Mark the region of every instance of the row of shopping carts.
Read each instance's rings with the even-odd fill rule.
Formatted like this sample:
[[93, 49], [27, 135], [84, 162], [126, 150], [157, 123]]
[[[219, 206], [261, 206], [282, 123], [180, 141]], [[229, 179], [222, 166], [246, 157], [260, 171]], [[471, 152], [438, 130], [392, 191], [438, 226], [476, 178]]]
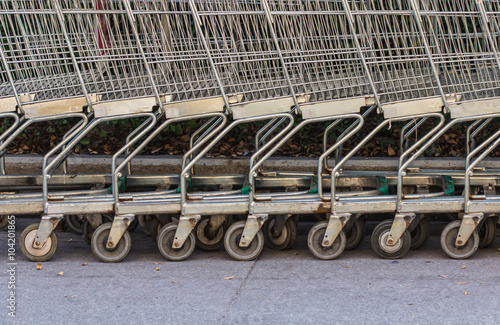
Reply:
[[[41, 215], [41, 222], [27, 227], [19, 240], [22, 251], [30, 261], [45, 261], [55, 254], [58, 244], [55, 229], [63, 219], [89, 242], [96, 257], [105, 262], [118, 262], [127, 256], [131, 247], [130, 227], [138, 221], [156, 238], [160, 252], [169, 260], [184, 260], [191, 255], [196, 245], [208, 250], [223, 246], [233, 259], [250, 260], [259, 256], [266, 242], [274, 249], [286, 249], [294, 245], [299, 218], [312, 214], [321, 220], [310, 229], [306, 242], [312, 254], [319, 259], [335, 259], [346, 249], [353, 249], [364, 239], [366, 220], [376, 214], [384, 217], [370, 236], [373, 248], [380, 257], [395, 259], [422, 245], [428, 237], [430, 214], [452, 219], [441, 234], [441, 247], [451, 258], [468, 258], [480, 247], [493, 243], [500, 205], [500, 173], [479, 164], [500, 144], [500, 132], [496, 118], [500, 117], [500, 1], [494, 0], [32, 0], [0, 0], [0, 54], [1, 58], [0, 115], [2, 123], [0, 142], [0, 214], [5, 225], [8, 215]], [[83, 139], [104, 122], [142, 118], [142, 125], [130, 131], [120, 150], [113, 154], [110, 174], [70, 173], [65, 161]], [[73, 126], [44, 157], [41, 175], [7, 175], [3, 157], [9, 145], [32, 125], [56, 120], [67, 120]], [[133, 175], [131, 163], [158, 135], [190, 120], [201, 125], [191, 136], [188, 149], [179, 163], [180, 172], [172, 175]], [[247, 145], [252, 152], [247, 175], [195, 174], [195, 165], [235, 129], [250, 122], [260, 126]], [[302, 130], [313, 124], [324, 124], [323, 147], [315, 173], [265, 170], [265, 162], [280, 149], [293, 143]], [[344, 164], [381, 131], [400, 124], [400, 153], [397, 171], [346, 171]], [[410, 165], [457, 124], [467, 124], [465, 170], [423, 170]], [[370, 131], [362, 126], [379, 113], [384, 120]], [[344, 156], [342, 148], [347, 142], [353, 144]]]

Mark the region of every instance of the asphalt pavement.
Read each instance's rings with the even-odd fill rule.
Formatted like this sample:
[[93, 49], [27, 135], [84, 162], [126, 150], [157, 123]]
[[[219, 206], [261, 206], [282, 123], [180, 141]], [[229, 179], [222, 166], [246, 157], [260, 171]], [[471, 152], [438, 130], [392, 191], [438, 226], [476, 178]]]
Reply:
[[[301, 223], [296, 246], [292, 250], [278, 252], [266, 247], [258, 260], [250, 262], [238, 262], [231, 259], [222, 248], [211, 253], [197, 249], [188, 260], [181, 262], [167, 262], [158, 251], [155, 242], [138, 229], [132, 233], [133, 245], [128, 257], [119, 264], [100, 263], [79, 235], [67, 232], [58, 232], [59, 248], [52, 260], [42, 263], [42, 270], [37, 270], [37, 263], [27, 261], [17, 247], [15, 280], [16, 318], [9, 316], [8, 302], [10, 277], [7, 262], [7, 232], [0, 232], [0, 293], [4, 306], [0, 310], [0, 324], [95, 324], [99, 323], [114, 324], [329, 324], [500, 324], [500, 238], [497, 237], [493, 247], [479, 251], [470, 259], [461, 261], [448, 258], [439, 247], [439, 229], [434, 229], [430, 240], [418, 250], [412, 251], [403, 259], [397, 261], [380, 259], [372, 251], [368, 235], [357, 250], [345, 252], [335, 261], [322, 261], [314, 259], [308, 250], [306, 242], [307, 231], [314, 223]], [[24, 227], [37, 220], [25, 218], [16, 220], [17, 239]]]

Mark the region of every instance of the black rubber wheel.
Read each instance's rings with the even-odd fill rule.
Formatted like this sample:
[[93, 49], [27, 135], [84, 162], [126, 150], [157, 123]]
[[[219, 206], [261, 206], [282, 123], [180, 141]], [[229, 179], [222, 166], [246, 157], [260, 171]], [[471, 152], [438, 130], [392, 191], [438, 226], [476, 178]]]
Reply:
[[309, 231], [307, 241], [308, 247], [313, 256], [319, 259], [324, 260], [332, 260], [336, 258], [342, 254], [345, 249], [346, 242], [346, 238], [345, 233], [341, 231], [332, 245], [326, 248], [322, 246], [323, 239], [328, 225], [328, 221], [321, 221], [313, 226]]
[[33, 262], [43, 262], [48, 260], [54, 255], [57, 250], [58, 244], [58, 240], [55, 232], [52, 233], [45, 244], [41, 249], [37, 249], [32, 246], [36, 236], [36, 233], [39, 227], [39, 224], [34, 224], [27, 226], [21, 234], [19, 243], [21, 251], [25, 257], [29, 260]]
[[495, 231], [496, 233], [496, 218], [489, 217], [485, 219], [482, 225], [478, 231], [479, 238], [479, 243], [478, 248], [480, 249], [484, 248], [489, 247], [493, 244], [494, 241], [496, 236]]
[[224, 243], [224, 236], [227, 230], [231, 225], [233, 220], [232, 216], [227, 216], [226, 220], [223, 224], [218, 230], [215, 236], [211, 236], [208, 232], [209, 220], [210, 216], [206, 216], [201, 219], [197, 224], [194, 229], [196, 240], [196, 245], [202, 249], [208, 251], [215, 250], [221, 247]]
[[[152, 221], [153, 217], [149, 215], [140, 215], [138, 216], [137, 217], [138, 221], [142, 229], [146, 235], [150, 235], [150, 230], [149, 232], [150, 226], [150, 222]], [[156, 239], [156, 236], [155, 237]]]
[[7, 215], [0, 215], [0, 231], [6, 230], [7, 229], [9, 224], [8, 217]]
[[[94, 230], [95, 230], [90, 223], [87, 218], [85, 218], [82, 226], [83, 232], [82, 237], [85, 243], [86, 243], [91, 246], [91, 240]], [[108, 222], [113, 222], [113, 217], [108, 214], [104, 214], [100, 216], [102, 220], [101, 225]]]
[[285, 249], [286, 250], [290, 249], [295, 245], [298, 232], [298, 217], [296, 218], [293, 217], [289, 219], [292, 220], [293, 220], [293, 227], [291, 233], [290, 231], [291, 236], [289, 242], [289, 243]]
[[163, 226], [157, 218], [154, 218], [149, 222], [146, 224], [149, 225], [149, 231], [148, 231], [150, 235], [154, 240], [156, 242], [157, 242], [157, 238], [159, 233], [160, 233], [161, 229]]
[[444, 252], [449, 256], [454, 259], [466, 259], [473, 255], [477, 251], [479, 244], [479, 236], [477, 230], [475, 230], [464, 246], [458, 247], [455, 244], [456, 239], [458, 234], [461, 223], [461, 220], [457, 220], [450, 223], [443, 229], [440, 240], [441, 246]]
[[261, 253], [263, 249], [265, 241], [264, 236], [262, 230], [259, 230], [254, 238], [248, 247], [240, 247], [239, 244], [246, 222], [244, 221], [238, 221], [229, 227], [224, 237], [224, 243], [225, 249], [229, 256], [234, 259], [240, 261], [248, 261], [253, 260], [258, 257]]
[[171, 216], [169, 216], [165, 219], [161, 220], [157, 217], [155, 216], [151, 216], [151, 220], [147, 222], [147, 225], [149, 225], [149, 232], [150, 236], [154, 239], [155, 242], [157, 242], [157, 238], [163, 226], [164, 226], [169, 223], [172, 223], [173, 221]]
[[345, 250], [352, 250], [358, 247], [364, 239], [366, 234], [366, 226], [364, 221], [362, 218], [358, 218], [353, 225], [352, 228], [345, 232], [346, 238], [346, 245]]
[[103, 262], [108, 263], [116, 263], [122, 261], [128, 254], [131, 248], [131, 238], [127, 229], [125, 231], [122, 237], [114, 249], [108, 249], [106, 244], [113, 224], [108, 222], [101, 225], [94, 231], [92, 236], [91, 243], [92, 250], [95, 255]]
[[292, 240], [295, 241], [297, 230], [297, 226], [295, 222], [291, 217], [287, 219], [281, 232], [279, 235], [275, 235], [274, 232], [275, 217], [270, 217], [263, 226], [262, 230], [267, 244], [271, 249], [279, 251], [287, 249], [289, 247]]
[[85, 217], [81, 215], [66, 215], [65, 218], [66, 223], [71, 230], [75, 233], [81, 235], [83, 235], [83, 226]]
[[136, 216], [129, 226], [127, 230], [128, 230], [129, 233], [133, 232], [138, 226], [139, 224], [138, 218]]
[[161, 228], [159, 235], [158, 233], [157, 244], [160, 252], [167, 260], [172, 261], [181, 261], [187, 259], [193, 252], [195, 248], [196, 243], [194, 235], [192, 231], [181, 248], [173, 248], [172, 245], [174, 241], [176, 231], [179, 225], [175, 222], [167, 224]]
[[328, 215], [324, 213], [316, 213], [315, 212], [314, 217], [316, 220], [316, 221], [320, 222], [326, 220], [328, 220]]
[[411, 250], [415, 250], [419, 248], [426, 243], [430, 236], [430, 220], [427, 218], [422, 218], [418, 223], [415, 229], [410, 233], [411, 237], [411, 243], [410, 248]]
[[393, 222], [393, 220], [384, 220], [376, 226], [373, 232], [371, 237], [371, 241], [372, 247], [376, 254], [385, 259], [400, 259], [408, 252], [411, 245], [411, 238], [410, 233], [406, 230], [395, 244], [395, 245], [390, 246], [385, 243], [389, 235]]

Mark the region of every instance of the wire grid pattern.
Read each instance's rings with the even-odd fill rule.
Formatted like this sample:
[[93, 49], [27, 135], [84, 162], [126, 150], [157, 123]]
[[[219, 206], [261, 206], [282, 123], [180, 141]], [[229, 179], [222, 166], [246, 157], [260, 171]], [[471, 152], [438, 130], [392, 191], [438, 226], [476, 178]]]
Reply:
[[[31, 103], [78, 96], [84, 96], [81, 84], [77, 78], [67, 43], [64, 36], [57, 16], [49, 11], [52, 9], [50, 1], [0, 1], [0, 33], [1, 37], [0, 43], [7, 62], [7, 66], [15, 82], [15, 88], [19, 94], [30, 94], [32, 100], [25, 101], [26, 104]], [[79, 38], [83, 35], [73, 34], [71, 38]]]
[[[477, 0], [276, 0], [65, 0], [47, 1], [21, 0], [16, 1], [0, 1], [0, 43], [5, 53], [19, 93], [35, 93], [34, 101], [83, 96], [85, 90], [90, 94], [97, 94], [99, 101], [155, 96], [155, 92], [171, 95], [173, 102], [219, 96], [235, 94], [243, 94], [243, 103], [301, 94], [310, 95], [311, 102], [376, 95], [382, 104], [439, 96], [443, 94], [460, 94], [463, 101], [499, 97], [500, 71], [496, 57], [500, 42], [499, 0], [483, 0], [488, 22], [483, 19]], [[62, 9], [63, 25], [59, 21], [54, 3]], [[81, 72], [84, 88], [75, 74], [77, 70]], [[491, 38], [486, 37], [485, 23], [489, 28]], [[77, 63], [72, 61], [71, 52]]]
[[387, 0], [387, 1], [368, 0], [364, 1], [349, 1], [346, 9], [352, 12], [354, 33], [359, 41], [361, 50], [367, 62], [368, 70], [373, 79], [380, 103], [385, 104], [440, 95], [439, 89], [418, 26], [409, 1]]
[[14, 96], [12, 85], [8, 78], [7, 72], [4, 65], [0, 57], [0, 98], [10, 97]]
[[138, 39], [134, 29], [136, 24], [131, 22], [122, 2], [118, 1], [99, 0], [85, 1], [59, 0], [61, 9], [64, 13], [67, 29], [70, 34], [83, 36], [71, 40], [71, 47], [75, 50], [76, 64], [84, 77], [85, 85], [88, 93], [96, 95], [98, 100], [102, 102], [125, 99], [155, 96], [152, 80], [146, 68], [146, 63], [140, 52]]
[[362, 96], [372, 96], [373, 92], [369, 83], [356, 46], [353, 40], [354, 36], [348, 23], [342, 3], [338, 1], [320, 1], [274, 0], [268, 2], [273, 14], [273, 19], [279, 42], [296, 94], [310, 94], [309, 102], [314, 102]]
[[199, 15], [203, 28], [204, 36], [208, 42], [210, 52], [213, 57], [217, 72], [221, 78], [226, 94], [243, 94], [242, 102], [247, 102], [291, 96], [291, 89], [272, 35], [272, 31], [262, 8], [261, 1], [255, 0], [245, 1], [196, 1], [196, 10]]
[[496, 50], [499, 51], [500, 49], [500, 0], [491, 0], [489, 1], [483, 1], [487, 15], [489, 23], [490, 30], [492, 34], [496, 47]]
[[171, 102], [214, 97], [220, 97], [222, 94], [220, 86], [216, 80], [215, 71], [210, 65], [204, 45], [200, 36], [195, 30], [195, 20], [187, 1], [140, 1], [136, 0], [130, 2], [137, 24], [138, 32], [148, 64], [153, 73], [154, 79], [160, 94], [172, 96]]
[[[423, 16], [424, 34], [432, 48], [432, 57], [438, 69], [442, 86], [445, 93], [462, 95], [461, 102], [466, 101], [492, 98], [500, 96], [500, 67], [495, 58], [494, 48], [488, 38], [487, 30], [476, 1], [466, 0], [457, 1], [445, 0], [434, 0], [432, 1], [422, 1], [421, 10], [429, 13]], [[463, 13], [457, 16], [456, 12]], [[496, 5], [498, 10], [498, 1]]]

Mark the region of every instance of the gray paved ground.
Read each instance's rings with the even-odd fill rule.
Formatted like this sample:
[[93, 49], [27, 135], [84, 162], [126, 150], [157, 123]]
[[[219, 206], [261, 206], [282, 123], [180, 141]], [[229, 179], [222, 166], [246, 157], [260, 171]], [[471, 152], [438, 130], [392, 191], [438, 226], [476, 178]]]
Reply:
[[[319, 261], [312, 258], [305, 243], [309, 224], [301, 227], [296, 247], [290, 251], [275, 252], [267, 248], [256, 262], [237, 262], [230, 259], [223, 249], [215, 252], [196, 251], [189, 260], [177, 263], [165, 262], [152, 239], [138, 231], [133, 232], [133, 246], [129, 256], [120, 264], [106, 264], [98, 262], [87, 245], [78, 236], [71, 233], [58, 233], [60, 244], [58, 251], [51, 261], [43, 263], [43, 270], [36, 270], [36, 263], [27, 262], [18, 251], [17, 280], [17, 317], [14, 323], [25, 324], [34, 322], [44, 324], [146, 323], [157, 324], [249, 324], [261, 323], [292, 324], [380, 324], [384, 323], [441, 324], [500, 324], [500, 237], [492, 248], [480, 251], [472, 258], [465, 261], [457, 261], [447, 258], [439, 247], [439, 237], [434, 235], [421, 250], [411, 252], [399, 262], [378, 259], [371, 250], [368, 236], [357, 250], [345, 253], [336, 261]], [[6, 305], [8, 279], [6, 261], [7, 234], [3, 231], [0, 235], [1, 260], [0, 287], [1, 302]], [[0, 324], [11, 323], [7, 308], [2, 306], [0, 310]], [[18, 238], [23, 228], [34, 220], [20, 219], [17, 224]], [[223, 278], [235, 276], [230, 281]], [[56, 275], [63, 270], [63, 276]]]

